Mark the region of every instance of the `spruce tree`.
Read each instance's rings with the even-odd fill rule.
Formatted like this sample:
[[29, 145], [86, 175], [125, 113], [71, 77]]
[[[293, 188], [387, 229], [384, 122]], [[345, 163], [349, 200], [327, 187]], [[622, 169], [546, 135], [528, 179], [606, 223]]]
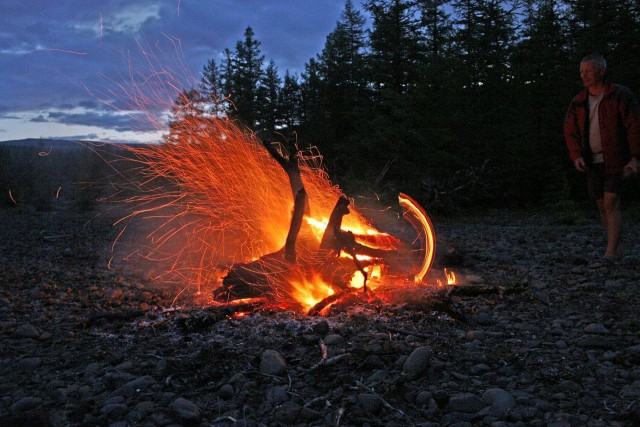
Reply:
[[258, 89], [256, 103], [256, 121], [255, 130], [264, 134], [265, 138], [271, 138], [272, 134], [276, 129], [278, 114], [278, 102], [280, 94], [282, 81], [279, 76], [275, 62], [272, 59], [260, 79]]
[[230, 115], [238, 120], [247, 127], [252, 128], [258, 124], [258, 88], [263, 76], [263, 72], [264, 55], [261, 54], [260, 47], [260, 42], [255, 38], [255, 34], [251, 27], [247, 27], [244, 36], [244, 40], [237, 42], [234, 53], [230, 57], [231, 61], [230, 70], [227, 70], [230, 83], [229, 88], [231, 89], [230, 98], [233, 105]]

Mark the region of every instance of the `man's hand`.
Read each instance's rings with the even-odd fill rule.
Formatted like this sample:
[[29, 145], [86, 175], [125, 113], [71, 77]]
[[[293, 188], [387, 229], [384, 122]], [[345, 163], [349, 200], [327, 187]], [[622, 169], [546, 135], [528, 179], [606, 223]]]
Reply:
[[625, 176], [629, 175], [634, 174], [634, 175], [638, 173], [638, 162], [637, 157], [632, 157], [630, 161], [624, 166], [624, 174]]
[[574, 164], [577, 170], [581, 172], [587, 171], [586, 170], [586, 165], [584, 159], [581, 157], [578, 158], [574, 160]]

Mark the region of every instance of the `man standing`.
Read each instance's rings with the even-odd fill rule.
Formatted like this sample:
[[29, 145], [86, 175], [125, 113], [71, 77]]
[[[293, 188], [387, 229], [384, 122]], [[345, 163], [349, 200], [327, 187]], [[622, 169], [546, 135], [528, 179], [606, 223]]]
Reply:
[[629, 88], [608, 82], [605, 77], [606, 62], [602, 56], [593, 53], [583, 58], [580, 63], [580, 75], [584, 88], [571, 102], [564, 124], [564, 134], [570, 157], [578, 171], [587, 173], [589, 196], [596, 201], [607, 236], [607, 246], [603, 260], [606, 264], [613, 264], [620, 255], [619, 246], [622, 227], [622, 217], [620, 201], [623, 174], [634, 174], [638, 172], [638, 159], [640, 155], [640, 107]]

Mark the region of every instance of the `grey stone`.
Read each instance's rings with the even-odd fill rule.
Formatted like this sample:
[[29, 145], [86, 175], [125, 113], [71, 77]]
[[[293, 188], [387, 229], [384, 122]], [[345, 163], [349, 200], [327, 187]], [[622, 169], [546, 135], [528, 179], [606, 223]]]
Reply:
[[192, 402], [188, 400], [181, 397], [176, 398], [168, 407], [177, 415], [180, 420], [187, 422], [191, 422], [196, 421], [200, 419], [200, 411], [199, 407]]
[[127, 418], [134, 422], [142, 422], [151, 414], [156, 410], [156, 404], [150, 401], [144, 401], [137, 404], [132, 411], [128, 414]]
[[25, 397], [20, 399], [13, 404], [10, 408], [11, 412], [23, 412], [30, 411], [42, 404], [42, 399], [34, 397]]
[[585, 325], [584, 331], [585, 333], [596, 334], [608, 334], [610, 331], [603, 325], [599, 323], [592, 323], [586, 326]]
[[404, 362], [403, 367], [403, 373], [412, 377], [416, 377], [426, 372], [430, 365], [431, 351], [428, 347], [422, 346], [415, 349], [408, 357]]
[[290, 399], [289, 398], [283, 385], [270, 388], [267, 392], [267, 402], [274, 406], [274, 407], [280, 405]]
[[233, 375], [228, 381], [228, 383], [233, 385], [238, 384], [242, 384], [246, 383], [248, 379], [247, 378], [244, 374], [240, 372]]
[[335, 334], [330, 334], [325, 337], [324, 342], [326, 345], [331, 346], [339, 346], [344, 344], [344, 339], [341, 335]]
[[14, 336], [21, 338], [30, 338], [35, 339], [39, 338], [40, 334], [41, 334], [39, 330], [34, 326], [30, 324], [24, 324], [17, 327], [13, 332]]
[[26, 357], [16, 361], [15, 364], [16, 368], [23, 370], [31, 370], [39, 367], [42, 363], [42, 359], [39, 357]]
[[328, 322], [325, 320], [323, 320], [313, 325], [312, 330], [314, 334], [319, 336], [323, 336], [327, 335], [330, 329]]
[[218, 391], [218, 393], [219, 397], [225, 400], [229, 400], [230, 399], [235, 395], [235, 391], [233, 386], [230, 384], [224, 384]]
[[371, 393], [363, 393], [359, 394], [357, 398], [358, 406], [368, 413], [376, 415], [381, 410], [382, 406], [382, 402], [379, 395]]
[[415, 401], [417, 405], [425, 405], [432, 398], [432, 394], [428, 391], [425, 390], [420, 392], [416, 395]]
[[291, 400], [289, 400], [281, 405], [275, 410], [274, 414], [276, 418], [279, 422], [287, 424], [291, 424], [299, 421], [299, 419], [302, 408], [300, 405]]
[[260, 372], [264, 374], [273, 375], [280, 375], [286, 373], [287, 366], [286, 362], [280, 353], [274, 350], [265, 350], [261, 356], [260, 365]]
[[488, 406], [481, 398], [474, 394], [469, 393], [457, 394], [459, 395], [452, 396], [448, 403], [449, 408], [453, 411], [458, 412], [472, 414], [476, 413]]
[[122, 403], [110, 403], [105, 405], [101, 408], [100, 412], [104, 414], [109, 418], [117, 418], [123, 416], [128, 412], [128, 406]]
[[516, 407], [516, 400], [510, 393], [503, 389], [499, 388], [493, 388], [485, 391], [482, 396], [483, 400], [491, 405], [489, 409], [489, 414], [498, 418], [503, 418], [511, 410]]
[[148, 387], [156, 382], [153, 377], [149, 376], [144, 376], [132, 380], [128, 382], [114, 391], [111, 395], [119, 395], [127, 397], [132, 397], [140, 392], [145, 391]]
[[495, 323], [494, 319], [488, 314], [486, 313], [478, 313], [476, 317], [476, 320], [478, 324], [483, 326], [487, 326], [491, 325]]

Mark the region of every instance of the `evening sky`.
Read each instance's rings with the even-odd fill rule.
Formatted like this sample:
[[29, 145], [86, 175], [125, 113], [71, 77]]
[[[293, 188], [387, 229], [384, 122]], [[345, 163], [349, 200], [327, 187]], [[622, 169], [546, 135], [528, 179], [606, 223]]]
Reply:
[[0, 5], [0, 141], [27, 138], [51, 138], [157, 142], [166, 127], [166, 110], [175, 95], [175, 86], [184, 89], [196, 83], [207, 60], [214, 59], [219, 63], [225, 47], [233, 51], [248, 26], [252, 27], [266, 61], [274, 60], [281, 75], [287, 70], [300, 75], [309, 59], [321, 52], [327, 36], [334, 28], [344, 7], [345, 0], [1, 0]]

